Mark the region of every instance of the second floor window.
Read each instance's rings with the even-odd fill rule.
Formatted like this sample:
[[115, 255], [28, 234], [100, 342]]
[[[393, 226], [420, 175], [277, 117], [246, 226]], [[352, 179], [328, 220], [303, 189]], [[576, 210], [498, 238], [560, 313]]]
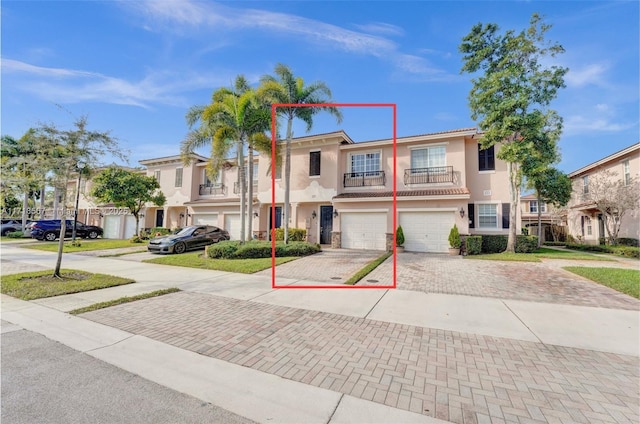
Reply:
[[495, 170], [495, 160], [494, 145], [486, 149], [482, 149], [480, 144], [478, 144], [478, 153], [479, 167], [479, 171], [486, 171]]
[[478, 204], [478, 224], [479, 228], [497, 228], [498, 224], [497, 205], [495, 204]]
[[442, 167], [446, 166], [446, 148], [442, 146], [435, 147], [416, 149], [411, 150], [411, 167], [414, 172], [420, 172], [421, 169], [427, 168]]
[[627, 160], [623, 162], [623, 174], [624, 182], [625, 186], [631, 184], [631, 180], [630, 165], [629, 160]]
[[[537, 200], [533, 200], [529, 202], [529, 212], [532, 213], [538, 213], [538, 202]], [[545, 213], [546, 211], [546, 203], [544, 202], [540, 202], [540, 212]]]
[[589, 180], [588, 176], [584, 176], [582, 180], [583, 182], [583, 194], [585, 195], [589, 193]]
[[351, 156], [351, 173], [364, 173], [365, 176], [378, 176], [380, 169], [380, 152], [375, 153], [353, 154]]
[[157, 171], [154, 171], [154, 177], [159, 183], [160, 181], [160, 177], [161, 173], [158, 169]]
[[175, 179], [175, 187], [182, 187], [183, 172], [183, 168], [176, 168]]
[[310, 154], [309, 159], [310, 157], [309, 166], [309, 176], [319, 176], [321, 172], [321, 152], [319, 151], [312, 151], [314, 152], [310, 152]]

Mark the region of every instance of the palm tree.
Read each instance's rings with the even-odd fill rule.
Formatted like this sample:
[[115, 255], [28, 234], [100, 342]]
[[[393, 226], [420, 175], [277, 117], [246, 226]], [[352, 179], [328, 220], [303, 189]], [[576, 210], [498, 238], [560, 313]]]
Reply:
[[[338, 108], [325, 105], [332, 102], [330, 88], [323, 82], [315, 82], [306, 86], [302, 78], [294, 76], [290, 68], [283, 64], [278, 64], [274, 71], [276, 76], [266, 75], [261, 78], [261, 85], [258, 91], [259, 95], [264, 96], [271, 99], [272, 103], [284, 104], [292, 106], [282, 106], [277, 108], [277, 115], [287, 120], [286, 144], [284, 162], [285, 167], [284, 230], [284, 242], [288, 243], [288, 236], [290, 209], [289, 201], [290, 197], [291, 150], [291, 142], [293, 135], [292, 128], [293, 120], [297, 118], [305, 122], [307, 133], [313, 128], [313, 116], [320, 112], [327, 112], [336, 117], [338, 123], [342, 122], [342, 115]], [[310, 105], [323, 104], [326, 106], [299, 106], [298, 105]]]
[[255, 93], [249, 86], [244, 76], [240, 75], [236, 77], [233, 89], [221, 88], [215, 91], [212, 96], [212, 103], [206, 106], [195, 106], [189, 110], [186, 117], [188, 125], [192, 128], [199, 123], [198, 127], [189, 132], [181, 144], [181, 154], [186, 165], [190, 162], [190, 154], [195, 150], [211, 142], [212, 152], [207, 170], [212, 177], [216, 175], [223, 165], [230, 151], [235, 147], [238, 169], [238, 182], [240, 186], [241, 205], [240, 212], [242, 218], [240, 240], [251, 239], [251, 234], [245, 235], [245, 218], [250, 224], [252, 219], [253, 197], [253, 188], [249, 189], [249, 214], [246, 213], [247, 181], [245, 174], [244, 150], [248, 145], [249, 157], [249, 174], [252, 183], [253, 173], [253, 156], [254, 144], [264, 145], [260, 140], [268, 138], [263, 134], [269, 128], [270, 122], [268, 111], [258, 100]]

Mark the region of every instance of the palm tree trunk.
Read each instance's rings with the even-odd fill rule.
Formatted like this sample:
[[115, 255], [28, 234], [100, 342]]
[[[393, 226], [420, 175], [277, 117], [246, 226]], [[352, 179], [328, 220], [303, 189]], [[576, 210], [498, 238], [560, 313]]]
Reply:
[[290, 209], [289, 205], [290, 201], [290, 189], [291, 159], [291, 150], [292, 128], [293, 116], [290, 116], [287, 122], [287, 135], [285, 151], [285, 184], [284, 203], [283, 207], [284, 213], [284, 243], [288, 244], [289, 223]]
[[253, 167], [254, 154], [253, 149], [251, 145], [248, 145], [248, 200], [248, 210], [246, 219], [247, 223], [248, 232], [247, 237], [247, 241], [251, 241], [253, 234], [253, 224], [252, 226], [253, 218], [253, 180], [254, 176]]
[[507, 167], [510, 185], [510, 216], [508, 238], [506, 252], [515, 252], [517, 220], [517, 210], [519, 203], [519, 188], [517, 164], [513, 162], [507, 162]]
[[238, 171], [238, 176], [240, 192], [240, 212], [241, 216], [240, 221], [240, 240], [242, 244], [245, 240], [245, 234], [246, 212], [246, 181], [244, 169], [244, 164], [243, 145], [242, 141], [238, 141], [237, 145]]

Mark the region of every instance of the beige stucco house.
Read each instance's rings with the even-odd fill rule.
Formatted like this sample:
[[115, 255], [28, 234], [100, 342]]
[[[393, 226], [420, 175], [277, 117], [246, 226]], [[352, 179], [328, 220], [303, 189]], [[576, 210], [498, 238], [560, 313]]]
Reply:
[[[640, 142], [628, 147], [570, 173], [569, 176], [572, 181], [573, 187], [572, 197], [569, 204], [567, 220], [569, 234], [575, 239], [590, 244], [598, 244], [602, 238], [607, 237], [604, 219], [601, 213], [594, 205], [594, 185], [605, 173], [609, 172], [608, 178], [613, 180], [620, 181], [626, 186], [632, 184], [634, 179], [638, 177], [640, 170]], [[624, 216], [620, 225], [619, 238], [629, 238], [640, 239], [640, 211], [637, 207]]]

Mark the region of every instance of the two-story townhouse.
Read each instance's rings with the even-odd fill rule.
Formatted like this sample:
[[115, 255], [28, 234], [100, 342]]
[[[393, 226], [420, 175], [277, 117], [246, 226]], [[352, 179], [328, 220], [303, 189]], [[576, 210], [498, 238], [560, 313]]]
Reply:
[[[609, 172], [607, 178], [621, 181], [626, 185], [631, 184], [634, 178], [638, 177], [640, 170], [640, 142], [630, 146], [574, 171], [569, 174], [573, 186], [572, 196], [568, 206], [568, 232], [574, 239], [582, 241], [588, 244], [598, 244], [600, 240], [607, 237], [604, 218], [593, 202], [593, 189], [589, 187], [599, 178]], [[640, 239], [640, 210], [636, 209], [623, 216], [620, 226], [619, 238], [629, 238]]]
[[[356, 143], [341, 131], [292, 139], [292, 166], [290, 200], [290, 227], [306, 228], [309, 241], [345, 248], [383, 250], [391, 248], [395, 224], [403, 226], [406, 250], [421, 252], [445, 252], [448, 247], [448, 234], [455, 222], [462, 234], [506, 234], [509, 226], [509, 197], [506, 164], [495, 157], [494, 148], [480, 150], [478, 141], [480, 134], [473, 128], [398, 138], [395, 143], [390, 139]], [[281, 226], [284, 188], [277, 171], [275, 177], [275, 218], [271, 212], [272, 193], [270, 181], [263, 178], [269, 162], [267, 156], [260, 156], [260, 178], [258, 184], [259, 228], [269, 229], [274, 218], [275, 227]], [[394, 215], [394, 187], [397, 208]]]
[[540, 223], [542, 228], [541, 235], [541, 242], [554, 241], [554, 236], [563, 240], [566, 235], [566, 214], [563, 209], [554, 208], [553, 205], [548, 205], [544, 200], [538, 200], [536, 195], [533, 193], [521, 197], [521, 226], [527, 230], [528, 234], [538, 236], [538, 216], [540, 211]]

